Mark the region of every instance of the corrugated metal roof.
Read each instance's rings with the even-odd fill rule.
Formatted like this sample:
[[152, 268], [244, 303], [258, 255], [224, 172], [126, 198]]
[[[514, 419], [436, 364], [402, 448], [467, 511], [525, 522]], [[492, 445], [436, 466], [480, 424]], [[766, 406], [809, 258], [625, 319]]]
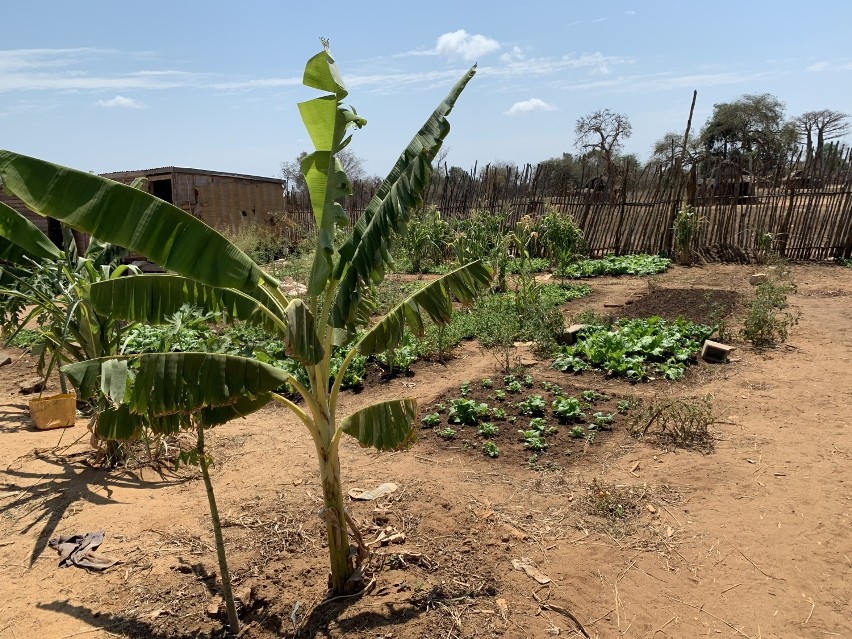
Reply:
[[148, 169], [104, 173], [100, 176], [112, 179], [121, 178], [146, 177], [174, 173], [182, 173], [195, 174], [234, 178], [275, 183], [284, 185], [286, 183], [283, 179], [226, 172], [215, 171], [183, 167], [168, 166]]

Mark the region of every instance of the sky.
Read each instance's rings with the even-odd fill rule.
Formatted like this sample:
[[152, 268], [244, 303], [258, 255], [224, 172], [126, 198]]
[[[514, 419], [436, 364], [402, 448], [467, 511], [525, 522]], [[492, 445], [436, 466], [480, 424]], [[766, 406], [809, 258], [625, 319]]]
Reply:
[[295, 104], [320, 94], [300, 84], [305, 62], [321, 49], [319, 38], [326, 36], [350, 94], [346, 100], [369, 124], [355, 134], [350, 148], [363, 160], [368, 174], [384, 176], [413, 135], [462, 74], [475, 62], [479, 69], [450, 116], [447, 162], [467, 169], [492, 162], [533, 163], [575, 151], [576, 119], [605, 107], [628, 116], [634, 130], [623, 150], [647, 160], [655, 141], [669, 131], [684, 131], [694, 90], [698, 91], [693, 131], [704, 125], [715, 103], [732, 101], [746, 93], [772, 93], [785, 103], [788, 116], [825, 108], [852, 113], [852, 51], [848, 37], [852, 3], [820, 0], [805, 2], [748, 0], [705, 2], [650, 0], [492, 2], [431, 0], [427, 3], [387, 2], [320, 2], [181, 0], [143, 2], [30, 0], [5, 4], [0, 19], [0, 147], [87, 171], [110, 172], [172, 165], [275, 177], [282, 163], [311, 148]]

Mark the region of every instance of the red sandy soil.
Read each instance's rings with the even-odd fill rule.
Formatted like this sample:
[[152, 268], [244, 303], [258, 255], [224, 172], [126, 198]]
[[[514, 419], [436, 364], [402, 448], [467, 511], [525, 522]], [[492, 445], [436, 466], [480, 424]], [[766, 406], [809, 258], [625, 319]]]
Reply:
[[[623, 419], [612, 432], [569, 455], [555, 445], [531, 467], [516, 453], [491, 460], [460, 440], [444, 442], [427, 430], [412, 450], [382, 455], [346, 441], [341, 452], [344, 491], [395, 481], [400, 489], [376, 502], [350, 502], [350, 511], [370, 542], [385, 530], [404, 533], [404, 543], [376, 548], [372, 564], [373, 588], [361, 599], [324, 602], [327, 563], [315, 453], [304, 429], [284, 410], [275, 406], [212, 431], [213, 474], [236, 591], [252, 590], [243, 612], [244, 637], [352, 637], [365, 638], [581, 636], [572, 614], [592, 637], [694, 637], [807, 638], [852, 637], [852, 477], [850, 428], [852, 333], [852, 269], [796, 264], [791, 268], [799, 291], [788, 299], [801, 317], [785, 345], [761, 352], [738, 340], [730, 364], [694, 366], [683, 381], [634, 384], [593, 374], [572, 377], [552, 370], [521, 347], [519, 355], [538, 384], [546, 380], [574, 389], [593, 388], [615, 397], [714, 396], [714, 452], [663, 450], [629, 436]], [[207, 616], [218, 570], [203, 486], [197, 469], [156, 470], [139, 463], [110, 473], [90, 466], [86, 419], [66, 431], [35, 431], [18, 384], [34, 375], [32, 359], [13, 350], [14, 364], [0, 368], [0, 422], [2, 482], [0, 489], [0, 638], [222, 637], [224, 616]], [[734, 311], [728, 323], [735, 330], [752, 293], [747, 277], [756, 269], [735, 264], [673, 269], [653, 279], [601, 278], [589, 281], [594, 294], [566, 305], [566, 316], [586, 308], [615, 315], [677, 307], [677, 290], [715, 289]], [[369, 383], [361, 393], [345, 393], [343, 413], [379, 399], [414, 395], [424, 407], [453, 394], [464, 380], [502, 379], [494, 357], [468, 342], [448, 364], [417, 363], [413, 376]], [[103, 574], [57, 568], [57, 554], [45, 545], [51, 536], [105, 529], [103, 552], [123, 561]], [[606, 490], [624, 493], [625, 517], [611, 522], [591, 513], [590, 504]], [[512, 559], [529, 558], [551, 581], [544, 586], [513, 567]]]

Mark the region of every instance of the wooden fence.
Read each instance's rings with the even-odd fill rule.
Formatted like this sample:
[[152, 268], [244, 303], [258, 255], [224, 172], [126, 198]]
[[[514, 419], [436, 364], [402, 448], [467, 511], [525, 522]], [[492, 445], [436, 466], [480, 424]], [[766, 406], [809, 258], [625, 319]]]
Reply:
[[[474, 209], [505, 212], [508, 224], [515, 224], [523, 215], [539, 216], [551, 208], [570, 216], [582, 227], [591, 255], [643, 253], [671, 254], [672, 228], [676, 214], [685, 201], [694, 208], [700, 221], [692, 243], [693, 252], [708, 261], [748, 262], [769, 246], [791, 260], [820, 260], [852, 256], [852, 150], [835, 145], [826, 154], [832, 162], [804, 163], [798, 155], [768, 174], [728, 162], [698, 161], [676, 173], [665, 166], [649, 165], [638, 171], [622, 170], [613, 176], [600, 177], [592, 164], [578, 164], [572, 174], [563, 176], [555, 172], [552, 165], [528, 165], [520, 168], [487, 166], [467, 173], [456, 170], [435, 172], [425, 202], [438, 208], [446, 219], [468, 216]], [[300, 239], [315, 226], [306, 195], [290, 191], [286, 196], [286, 215], [292, 220], [291, 239]], [[378, 185], [371, 183], [357, 183], [343, 205], [353, 223], [360, 217]]]

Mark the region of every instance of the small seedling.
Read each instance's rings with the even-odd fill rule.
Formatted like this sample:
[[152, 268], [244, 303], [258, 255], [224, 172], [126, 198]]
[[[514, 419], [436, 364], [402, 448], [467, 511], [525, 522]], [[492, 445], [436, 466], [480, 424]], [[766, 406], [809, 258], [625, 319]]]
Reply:
[[558, 398], [553, 401], [552, 405], [552, 411], [561, 421], [566, 422], [579, 421], [584, 415], [579, 400], [573, 397]]
[[619, 413], [624, 414], [628, 412], [631, 406], [630, 400], [622, 400], [618, 402], [617, 408]]
[[442, 438], [447, 440], [451, 440], [455, 439], [457, 435], [457, 431], [450, 427], [444, 427], [446, 428], [439, 429], [435, 431], [436, 435]]
[[523, 387], [517, 380], [513, 380], [505, 385], [505, 390], [510, 393], [515, 394], [522, 392]]
[[504, 401], [506, 396], [506, 394], [504, 390], [495, 390], [494, 395], [495, 399], [498, 401]]
[[525, 375], [521, 383], [524, 387], [528, 388], [532, 388], [534, 384], [533, 376], [529, 375]]
[[546, 419], [542, 417], [538, 417], [530, 420], [530, 425], [529, 423], [530, 428], [535, 430], [539, 432], [544, 432], [547, 426]]
[[439, 424], [441, 420], [440, 415], [436, 412], [425, 415], [421, 420], [422, 425], [427, 428], [433, 428]]
[[495, 426], [489, 422], [484, 422], [480, 424], [478, 431], [482, 437], [488, 438], [496, 436], [499, 432], [499, 428]]
[[546, 403], [541, 395], [531, 395], [526, 399], [518, 402], [518, 408], [522, 414], [533, 416], [543, 416], [546, 409]]
[[495, 443], [490, 441], [484, 443], [482, 449], [484, 454], [491, 458], [497, 458], [499, 455], [499, 449]]
[[593, 414], [594, 425], [600, 428], [605, 429], [611, 428], [613, 420], [613, 415], [608, 413], [598, 412]]
[[481, 386], [484, 388], [489, 389], [493, 387], [493, 381], [489, 378], [483, 378], [481, 381]]
[[448, 422], [455, 424], [476, 424], [479, 419], [488, 415], [488, 407], [486, 403], [479, 403], [471, 399], [452, 399], [450, 409], [448, 415]]
[[573, 438], [578, 439], [585, 437], [586, 433], [584, 427], [579, 425], [571, 428], [569, 432], [569, 436]]
[[460, 389], [460, 393], [462, 397], [466, 397], [469, 395], [470, 391], [470, 382], [465, 382], [461, 384]]
[[582, 393], [582, 396], [585, 401], [593, 403], [597, 401], [604, 401], [609, 399], [608, 395], [598, 392], [594, 390], [587, 390]]
[[521, 436], [524, 442], [524, 448], [527, 449], [539, 452], [547, 449], [548, 445], [546, 440], [538, 430], [519, 430], [518, 432]]
[[502, 408], [498, 407], [491, 408], [491, 414], [493, 419], [498, 421], [502, 421], [506, 420], [507, 416], [506, 410]]
[[549, 392], [558, 397], [562, 396], [564, 391], [559, 385], [546, 381], [542, 383], [543, 390]]

